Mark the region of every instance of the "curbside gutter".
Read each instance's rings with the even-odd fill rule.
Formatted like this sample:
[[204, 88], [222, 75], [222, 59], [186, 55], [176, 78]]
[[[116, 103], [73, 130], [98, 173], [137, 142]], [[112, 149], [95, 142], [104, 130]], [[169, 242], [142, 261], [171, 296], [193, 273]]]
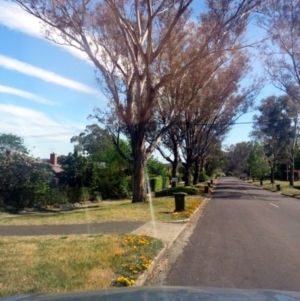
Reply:
[[166, 223], [170, 224], [175, 223], [178, 225], [178, 223], [185, 223], [176, 233], [173, 237], [171, 242], [168, 243], [164, 242], [164, 246], [162, 250], [159, 253], [153, 260], [149, 268], [142, 274], [137, 278], [135, 282], [134, 287], [143, 286], [143, 285], [151, 274], [156, 266], [157, 266], [163, 257], [166, 252], [174, 243], [178, 237], [185, 229], [189, 224], [188, 222], [193, 219], [197, 217], [195, 216], [199, 213], [199, 217], [203, 216], [201, 214], [210, 200], [210, 198], [205, 198], [198, 208], [193, 212], [192, 216], [188, 219], [178, 221], [174, 222], [162, 222], [159, 224], [166, 224]]

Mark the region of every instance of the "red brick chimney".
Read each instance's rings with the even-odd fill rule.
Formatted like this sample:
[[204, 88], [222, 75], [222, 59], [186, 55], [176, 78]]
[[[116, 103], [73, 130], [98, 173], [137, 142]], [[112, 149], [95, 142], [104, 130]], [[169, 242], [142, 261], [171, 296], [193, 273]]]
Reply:
[[57, 154], [53, 153], [51, 153], [50, 156], [50, 164], [54, 166], [58, 165], [57, 164], [57, 156], [58, 158]]

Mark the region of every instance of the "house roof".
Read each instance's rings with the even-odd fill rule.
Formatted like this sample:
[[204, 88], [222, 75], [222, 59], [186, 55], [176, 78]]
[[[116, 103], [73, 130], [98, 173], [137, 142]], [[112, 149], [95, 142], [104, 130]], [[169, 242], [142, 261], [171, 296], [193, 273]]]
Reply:
[[59, 165], [56, 165], [48, 164], [55, 173], [60, 173], [64, 171]]

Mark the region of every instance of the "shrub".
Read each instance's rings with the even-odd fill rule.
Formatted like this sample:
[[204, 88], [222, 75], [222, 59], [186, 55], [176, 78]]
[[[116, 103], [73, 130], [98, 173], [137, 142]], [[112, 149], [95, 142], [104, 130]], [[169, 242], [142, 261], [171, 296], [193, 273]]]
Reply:
[[178, 183], [182, 182], [183, 180], [183, 174], [179, 174], [178, 177]]
[[132, 176], [127, 176], [125, 179], [126, 184], [127, 188], [127, 191], [130, 192], [132, 191], [132, 184], [133, 186], [132, 180]]
[[8, 213], [15, 214], [17, 214], [19, 211], [19, 209], [15, 207], [11, 206], [6, 206], [5, 208], [4, 206], [4, 211]]
[[129, 197], [129, 192], [128, 188], [129, 182], [128, 184], [128, 179], [124, 177], [123, 178], [111, 177], [102, 177], [98, 186], [98, 191], [101, 193], [102, 199], [120, 199]]
[[49, 205], [52, 205], [56, 203], [61, 204], [66, 203], [67, 201], [67, 197], [66, 195], [61, 189], [57, 188], [51, 188], [47, 194], [45, 196], [45, 203]]
[[200, 182], [204, 182], [208, 180], [208, 177], [204, 171], [201, 171], [199, 175], [199, 180]]
[[161, 176], [157, 176], [159, 177], [154, 177], [149, 179], [150, 189], [155, 192], [159, 191], [163, 189], [163, 180]]
[[88, 188], [86, 187], [68, 187], [67, 189], [66, 187], [66, 192], [67, 198], [69, 203], [83, 202], [89, 199], [90, 197], [90, 192]]
[[90, 196], [90, 200], [95, 201], [96, 201], [100, 202], [102, 199], [101, 193], [97, 191], [93, 191]]
[[162, 189], [168, 188], [170, 183], [170, 181], [169, 177], [163, 177], [162, 180]]
[[157, 192], [155, 196], [157, 197], [168, 196], [172, 196], [174, 193], [181, 192], [187, 193], [189, 195], [196, 195], [199, 193], [199, 189], [197, 187], [185, 186], [180, 186], [178, 187], [174, 187]]

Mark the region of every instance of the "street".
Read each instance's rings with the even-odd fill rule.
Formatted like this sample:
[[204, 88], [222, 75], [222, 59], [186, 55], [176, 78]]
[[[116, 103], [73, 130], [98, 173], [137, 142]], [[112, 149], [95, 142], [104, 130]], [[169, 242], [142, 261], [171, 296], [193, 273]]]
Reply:
[[163, 284], [170, 285], [251, 289], [274, 289], [296, 291], [300, 291], [300, 200], [282, 196], [262, 189], [234, 178], [222, 177], [219, 181], [211, 200], [208, 204], [203, 217], [199, 221], [182, 253], [171, 268]]

